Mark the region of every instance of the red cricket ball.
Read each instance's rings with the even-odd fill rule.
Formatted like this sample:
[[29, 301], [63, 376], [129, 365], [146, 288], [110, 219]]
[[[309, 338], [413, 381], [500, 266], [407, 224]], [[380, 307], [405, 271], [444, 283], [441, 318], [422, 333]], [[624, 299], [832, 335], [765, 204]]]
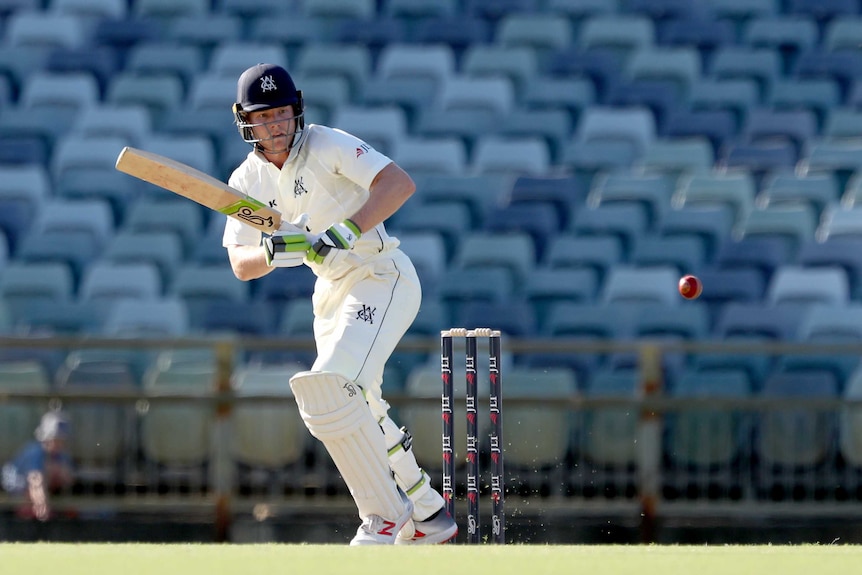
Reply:
[[701, 295], [703, 287], [702, 283], [695, 275], [686, 275], [680, 278], [678, 287], [680, 295], [687, 299], [695, 299]]

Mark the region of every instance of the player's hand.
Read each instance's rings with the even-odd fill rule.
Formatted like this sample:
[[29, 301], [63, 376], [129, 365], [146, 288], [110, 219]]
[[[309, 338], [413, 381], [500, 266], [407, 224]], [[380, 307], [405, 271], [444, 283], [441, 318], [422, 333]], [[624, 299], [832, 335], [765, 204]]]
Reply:
[[265, 251], [267, 265], [271, 267], [295, 267], [303, 264], [307, 253], [311, 246], [305, 233], [299, 232], [287, 232], [277, 231], [269, 237], [265, 238], [263, 243]]
[[307, 253], [308, 260], [313, 263], [330, 265], [347, 257], [357, 241], [361, 235], [361, 231], [353, 221], [348, 219], [341, 223], [335, 224], [317, 237], [310, 247]]

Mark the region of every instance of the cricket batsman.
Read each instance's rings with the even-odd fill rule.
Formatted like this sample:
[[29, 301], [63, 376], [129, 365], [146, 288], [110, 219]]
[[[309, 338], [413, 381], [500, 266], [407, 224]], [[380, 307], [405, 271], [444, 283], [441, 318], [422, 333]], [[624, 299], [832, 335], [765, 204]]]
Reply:
[[286, 69], [275, 64], [258, 64], [244, 71], [239, 78], [233, 110], [240, 136], [254, 148], [230, 177], [227, 184], [280, 211], [288, 223], [270, 237], [236, 219], [227, 219], [223, 239], [234, 274], [244, 282], [262, 277], [278, 267], [309, 266], [317, 276], [312, 300], [317, 357], [310, 371], [298, 373], [289, 381], [302, 417], [311, 434], [323, 443], [352, 494], [362, 521], [350, 545], [443, 543], [457, 535], [457, 524], [445, 510], [443, 497], [432, 487], [430, 477], [415, 461], [410, 433], [396, 424], [389, 416], [381, 388], [385, 363], [414, 319], [421, 303], [421, 287], [411, 260], [398, 248], [399, 240], [387, 234], [383, 222], [402, 206], [415, 190], [414, 182], [396, 163], [351, 134], [321, 125], [305, 124], [303, 98]]

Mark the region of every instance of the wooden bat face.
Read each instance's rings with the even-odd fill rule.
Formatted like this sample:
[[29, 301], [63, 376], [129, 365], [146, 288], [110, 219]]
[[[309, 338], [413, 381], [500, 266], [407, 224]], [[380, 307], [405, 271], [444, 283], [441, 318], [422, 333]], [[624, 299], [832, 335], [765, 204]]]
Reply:
[[266, 233], [272, 233], [277, 230], [281, 224], [281, 213], [229, 186], [213, 177], [185, 164], [157, 154], [126, 146], [120, 153], [116, 162], [116, 169], [187, 198], [199, 204], [241, 221]]

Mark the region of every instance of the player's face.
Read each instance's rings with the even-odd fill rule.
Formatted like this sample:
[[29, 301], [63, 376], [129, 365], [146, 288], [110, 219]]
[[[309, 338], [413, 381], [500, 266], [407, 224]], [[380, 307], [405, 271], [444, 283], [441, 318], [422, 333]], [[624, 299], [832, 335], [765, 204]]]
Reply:
[[254, 124], [253, 130], [256, 137], [266, 152], [281, 153], [289, 150], [296, 128], [296, 122], [292, 106], [285, 106], [265, 110], [250, 112], [248, 116], [249, 123]]

